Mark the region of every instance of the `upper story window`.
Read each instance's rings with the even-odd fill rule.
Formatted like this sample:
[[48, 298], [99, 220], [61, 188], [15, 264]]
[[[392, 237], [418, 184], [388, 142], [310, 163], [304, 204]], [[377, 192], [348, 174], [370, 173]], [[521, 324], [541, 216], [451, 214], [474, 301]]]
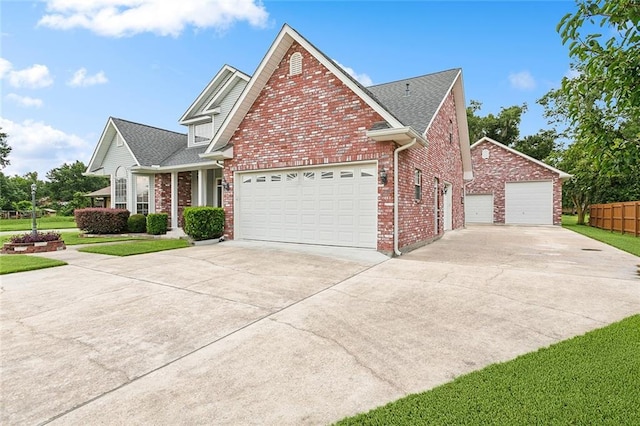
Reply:
[[189, 139], [190, 145], [199, 145], [209, 143], [209, 142], [213, 136], [213, 122], [211, 119], [210, 121], [194, 124], [190, 126], [190, 130]]
[[296, 53], [293, 53], [290, 59], [290, 68], [289, 75], [294, 76], [302, 73], [302, 54], [298, 52], [294, 52]]

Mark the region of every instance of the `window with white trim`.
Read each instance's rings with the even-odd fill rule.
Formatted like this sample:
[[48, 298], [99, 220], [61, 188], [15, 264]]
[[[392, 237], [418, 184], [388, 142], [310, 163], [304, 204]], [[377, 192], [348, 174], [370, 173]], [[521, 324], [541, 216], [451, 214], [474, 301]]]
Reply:
[[302, 73], [302, 54], [298, 52], [294, 52], [296, 53], [293, 53], [290, 59], [290, 70], [289, 75], [292, 76], [297, 75]]
[[127, 204], [126, 200], [127, 198], [127, 172], [123, 167], [119, 167], [116, 171], [115, 176], [115, 182], [114, 207], [118, 209], [127, 209]]
[[422, 198], [422, 187], [421, 183], [422, 179], [422, 174], [421, 170], [415, 168], [414, 173], [414, 195], [416, 200], [421, 200]]
[[136, 213], [146, 215], [149, 213], [149, 176], [136, 176]]
[[211, 139], [213, 135], [213, 124], [212, 120], [207, 122], [200, 123], [193, 125], [193, 144], [196, 145], [208, 143]]

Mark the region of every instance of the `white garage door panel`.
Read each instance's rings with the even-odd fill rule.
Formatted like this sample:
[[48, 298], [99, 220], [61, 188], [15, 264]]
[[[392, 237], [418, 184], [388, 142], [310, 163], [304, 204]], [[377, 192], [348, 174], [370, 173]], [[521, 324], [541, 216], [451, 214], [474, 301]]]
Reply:
[[252, 172], [239, 175], [238, 224], [236, 232], [239, 238], [302, 243], [334, 245], [373, 248], [377, 247], [377, 185], [375, 164], [370, 165], [327, 167], [290, 171]]
[[483, 194], [479, 195], [466, 195], [465, 200], [465, 221], [468, 223], [493, 223], [493, 195], [489, 194]]
[[549, 225], [553, 224], [553, 185], [551, 181], [541, 181], [537, 182], [511, 182], [505, 184], [505, 223], [510, 224], [514, 224]]

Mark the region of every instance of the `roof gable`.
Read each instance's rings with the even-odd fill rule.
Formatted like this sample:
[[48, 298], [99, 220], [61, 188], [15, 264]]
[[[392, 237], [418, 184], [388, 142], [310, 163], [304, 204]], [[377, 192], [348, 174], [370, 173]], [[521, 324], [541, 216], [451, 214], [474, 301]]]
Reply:
[[103, 165], [111, 144], [111, 143], [116, 135], [120, 137], [128, 151], [137, 165], [139, 165], [139, 162], [114, 122], [114, 118], [110, 117], [107, 122], [89, 162], [87, 166], [86, 173], [95, 174], [100, 170], [103, 169]]
[[553, 172], [558, 174], [560, 179], [568, 179], [572, 177], [572, 175], [551, 166], [543, 162], [521, 152], [505, 145], [495, 140], [485, 136], [476, 142], [471, 145], [471, 150], [475, 149], [480, 145], [485, 142], [490, 143], [498, 147], [521, 157], [536, 164]]
[[214, 137], [205, 153], [209, 153], [223, 147], [227, 144], [275, 70], [279, 65], [294, 42], [298, 43], [301, 47], [307, 51], [342, 82], [359, 96], [367, 104], [387, 121], [393, 127], [404, 127], [402, 123], [387, 109], [366, 89], [352, 78], [345, 71], [289, 26], [285, 24], [276, 38], [240, 97], [227, 117], [219, 131]]
[[196, 121], [204, 116], [214, 113], [213, 109], [220, 100], [228, 93], [233, 81], [240, 79], [245, 81], [249, 81], [250, 77], [246, 74], [228, 65], [224, 65], [189, 107], [182, 116], [179, 121], [180, 124], [188, 124], [189, 122]]
[[111, 118], [111, 120], [121, 135], [137, 161], [139, 166], [147, 166], [160, 165], [169, 157], [177, 151], [186, 148], [187, 144], [187, 135], [154, 127], [132, 122], [126, 120], [115, 118]]

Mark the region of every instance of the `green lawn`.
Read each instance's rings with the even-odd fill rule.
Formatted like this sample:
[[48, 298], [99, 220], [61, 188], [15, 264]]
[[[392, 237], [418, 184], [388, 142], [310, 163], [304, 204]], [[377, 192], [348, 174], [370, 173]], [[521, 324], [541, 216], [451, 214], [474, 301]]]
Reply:
[[[47, 217], [36, 218], [37, 229], [56, 229], [75, 228], [77, 227], [73, 216], [66, 217], [64, 216], [51, 216]], [[0, 219], [0, 231], [30, 231], [32, 228], [32, 219], [28, 218], [29, 219]]]
[[577, 225], [577, 216], [563, 215], [562, 218], [562, 226], [573, 231], [602, 242], [637, 256], [640, 256], [640, 237], [636, 237], [632, 235], [613, 232], [585, 225]]
[[83, 252], [104, 254], [116, 256], [127, 256], [161, 251], [187, 247], [191, 244], [186, 240], [166, 239], [155, 239], [153, 240], [141, 240], [110, 245], [103, 245], [80, 248], [79, 251]]
[[427, 424], [452, 425], [469, 424], [511, 425], [554, 424], [562, 425], [623, 424], [640, 424], [640, 315], [635, 315], [615, 324], [519, 357], [509, 362], [491, 365], [484, 369], [460, 377], [449, 383], [420, 394], [414, 394], [364, 414], [342, 420], [337, 425], [406, 425]]
[[4, 255], [0, 256], [0, 275], [46, 268], [65, 265], [68, 263], [62, 261], [29, 255], [17, 254], [12, 254], [10, 255]]

